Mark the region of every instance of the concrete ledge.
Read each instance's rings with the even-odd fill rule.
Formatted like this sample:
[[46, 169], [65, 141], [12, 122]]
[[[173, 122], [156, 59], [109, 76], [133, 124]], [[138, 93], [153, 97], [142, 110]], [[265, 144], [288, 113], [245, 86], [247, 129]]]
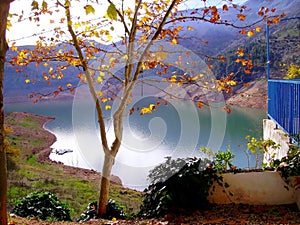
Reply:
[[[228, 204], [230, 203], [260, 205], [276, 205], [291, 204], [298, 203], [298, 209], [300, 206], [300, 190], [297, 190], [297, 194], [293, 187], [289, 187], [289, 191], [283, 186], [287, 185], [281, 177], [279, 173], [274, 171], [266, 171], [262, 172], [251, 172], [239, 173], [235, 174], [229, 173], [223, 174], [224, 183], [229, 183], [229, 188], [221, 187], [215, 183], [215, 190], [212, 195], [208, 197], [209, 202], [219, 204]], [[229, 194], [232, 193], [232, 196]]]

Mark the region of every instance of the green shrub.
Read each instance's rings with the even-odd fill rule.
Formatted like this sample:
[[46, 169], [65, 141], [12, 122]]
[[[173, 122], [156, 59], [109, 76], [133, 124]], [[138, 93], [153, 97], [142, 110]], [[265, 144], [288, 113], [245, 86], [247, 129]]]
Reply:
[[13, 212], [17, 215], [23, 217], [33, 217], [38, 218], [42, 220], [48, 220], [67, 221], [71, 221], [70, 215], [70, 211], [66, 204], [62, 203], [54, 194], [47, 192], [32, 192], [27, 196], [19, 201], [19, 203], [14, 207]]
[[143, 217], [160, 217], [170, 212], [175, 212], [182, 209], [192, 211], [198, 209], [208, 208], [208, 201], [209, 191], [215, 180], [222, 186], [222, 177], [217, 174], [217, 170], [213, 168], [211, 162], [207, 159], [192, 158], [180, 159], [172, 159], [168, 157], [165, 163], [159, 165], [152, 170], [149, 175], [150, 183], [149, 187], [144, 190], [144, 198], [138, 216]]
[[[105, 215], [103, 217], [104, 219], [108, 219], [110, 220], [114, 218], [119, 219], [125, 219], [126, 217], [126, 215], [123, 210], [123, 207], [122, 207], [113, 200], [109, 199], [107, 205], [107, 211]], [[97, 201], [95, 201], [88, 204], [87, 211], [83, 212], [80, 217], [78, 221], [79, 222], [84, 222], [97, 218]]]
[[121, 206], [113, 200], [109, 199], [107, 205], [107, 211], [105, 215], [104, 216], [105, 219], [109, 219], [111, 220], [112, 218], [121, 219], [125, 219], [126, 217], [126, 215], [123, 210], [123, 207]]
[[90, 220], [93, 219], [97, 218], [97, 201], [92, 201], [94, 202], [90, 202], [87, 207], [87, 210], [83, 212], [80, 216], [80, 217], [77, 222], [85, 222]]
[[278, 171], [280, 172], [282, 177], [287, 181], [290, 178], [288, 177], [296, 176], [300, 176], [300, 148], [296, 145], [290, 145], [290, 147], [286, 157], [282, 158], [279, 162], [278, 159], [276, 163], [278, 165], [277, 170]]

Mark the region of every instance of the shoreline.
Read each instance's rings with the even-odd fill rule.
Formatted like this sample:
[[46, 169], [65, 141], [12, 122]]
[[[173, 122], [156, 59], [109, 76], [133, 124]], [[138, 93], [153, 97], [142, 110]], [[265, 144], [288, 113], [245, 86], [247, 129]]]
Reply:
[[[84, 179], [95, 180], [100, 180], [101, 176], [100, 173], [94, 170], [76, 167], [65, 165], [63, 163], [51, 160], [49, 157], [52, 151], [51, 147], [55, 142], [58, 138], [52, 132], [48, 130], [45, 126], [48, 122], [55, 120], [55, 118], [47, 116], [30, 113], [24, 112], [10, 112], [5, 115], [12, 117], [16, 123], [15, 125], [10, 125], [6, 123], [6, 124], [13, 128], [14, 132], [13, 133], [18, 137], [22, 137], [25, 133], [26, 135], [24, 139], [29, 138], [33, 136], [37, 137], [45, 142], [41, 146], [37, 147], [33, 147], [26, 151], [30, 151], [30, 155], [26, 155], [27, 158], [33, 155], [37, 155], [36, 161], [43, 164], [48, 164], [57, 165], [63, 170], [65, 174], [73, 175], [80, 178]], [[17, 126], [17, 123], [25, 120], [30, 118], [38, 122], [39, 129], [35, 130], [24, 127]], [[117, 176], [111, 174], [111, 183], [122, 186], [122, 180]], [[26, 140], [24, 140], [26, 145], [27, 145]]]

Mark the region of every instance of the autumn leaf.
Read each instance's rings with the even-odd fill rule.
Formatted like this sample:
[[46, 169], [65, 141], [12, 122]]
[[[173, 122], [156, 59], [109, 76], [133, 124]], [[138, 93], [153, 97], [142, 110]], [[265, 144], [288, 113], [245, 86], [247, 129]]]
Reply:
[[26, 79], [25, 82], [26, 83], [30, 83], [30, 79]]
[[178, 40], [175, 38], [174, 37], [171, 41], [172, 44], [178, 44]]
[[131, 108], [129, 112], [130, 116], [131, 115], [134, 113], [135, 109], [133, 108]]
[[246, 31], [242, 29], [242, 30], [239, 31], [239, 33], [243, 35], [246, 34]]
[[107, 110], [111, 109], [111, 106], [109, 105], [105, 105], [105, 109]]
[[107, 15], [110, 19], [115, 20], [117, 20], [117, 10], [114, 4], [112, 3], [111, 3], [108, 8], [107, 11]]
[[255, 30], [256, 32], [260, 32], [261, 28], [260, 27], [256, 27]]
[[59, 85], [58, 88], [60, 91], [63, 91], [63, 89], [61, 85]]
[[92, 5], [88, 5], [84, 6], [84, 7], [86, 14], [86, 15], [91, 14], [89, 13], [95, 14], [95, 10]]
[[227, 5], [223, 5], [223, 11], [228, 11], [228, 6]]
[[198, 102], [197, 106], [199, 107], [197, 108], [202, 108], [204, 106], [203, 102]]
[[142, 115], [147, 114], [151, 114], [152, 112], [153, 111], [149, 108], [145, 107], [144, 106], [141, 110], [140, 114]]
[[189, 26], [186, 28], [190, 31], [193, 31], [195, 29], [193, 27]]
[[238, 56], [240, 56], [240, 57], [244, 56], [244, 50], [240, 48], [239, 47], [237, 52]]
[[103, 98], [101, 99], [102, 103], [104, 103], [108, 101], [108, 98]]
[[251, 30], [247, 32], [247, 36], [252, 37], [254, 34], [255, 33]]
[[237, 17], [242, 21], [244, 21], [246, 18], [246, 16], [242, 14], [238, 14]]
[[244, 69], [245, 74], [251, 74], [251, 71], [246, 69], [245, 71]]
[[32, 6], [31, 10], [38, 10], [39, 8], [39, 3], [38, 2], [34, 0], [34, 2], [33, 0], [31, 6]]

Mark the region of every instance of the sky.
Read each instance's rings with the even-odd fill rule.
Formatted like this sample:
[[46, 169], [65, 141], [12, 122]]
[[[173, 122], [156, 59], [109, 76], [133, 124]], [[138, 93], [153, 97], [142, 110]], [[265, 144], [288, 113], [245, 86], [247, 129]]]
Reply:
[[[16, 22], [17, 18], [16, 16], [11, 19], [12, 26], [7, 32], [7, 38], [10, 45], [15, 42], [17, 46], [24, 45], [34, 45], [38, 39], [38, 35], [32, 36], [32, 34], [38, 34], [45, 31], [49, 31], [53, 30], [55, 26], [59, 26], [56, 24], [50, 25], [48, 21], [53, 19], [62, 17], [58, 14], [51, 16], [43, 17], [40, 22], [41, 25], [38, 27], [34, 25], [28, 19], [21, 22]], [[21, 14], [22, 10], [24, 13], [24, 15], [29, 15], [31, 11], [31, 4], [32, 0], [25, 0], [29, 3], [24, 5], [24, 0], [16, 0], [11, 3], [10, 10], [10, 14]], [[199, 8], [204, 6], [202, 0], [187, 0], [181, 7], [180, 9], [195, 8]], [[207, 0], [206, 3], [208, 5], [213, 5], [222, 6], [226, 2], [221, 0]], [[87, 1], [82, 1], [82, 7], [76, 9], [76, 15], [85, 15], [83, 8]], [[98, 16], [100, 11], [100, 13], [105, 13], [108, 5], [106, 6], [102, 6], [96, 10]], [[246, 0], [233, 0], [234, 3], [239, 4], [246, 2]], [[55, 0], [51, 2], [56, 2]], [[42, 1], [38, 0], [40, 2]], [[22, 7], [19, 6], [22, 5]]]

